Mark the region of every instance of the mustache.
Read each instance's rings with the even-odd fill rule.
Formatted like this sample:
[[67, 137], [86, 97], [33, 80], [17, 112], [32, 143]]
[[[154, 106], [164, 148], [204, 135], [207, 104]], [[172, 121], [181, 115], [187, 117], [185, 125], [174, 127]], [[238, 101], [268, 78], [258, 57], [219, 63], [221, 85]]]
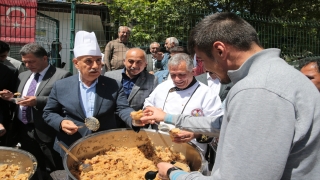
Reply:
[[90, 73], [95, 72], [99, 72], [95, 69], [90, 69], [89, 72]]
[[139, 68], [137, 68], [131, 67], [130, 70], [139, 70]]

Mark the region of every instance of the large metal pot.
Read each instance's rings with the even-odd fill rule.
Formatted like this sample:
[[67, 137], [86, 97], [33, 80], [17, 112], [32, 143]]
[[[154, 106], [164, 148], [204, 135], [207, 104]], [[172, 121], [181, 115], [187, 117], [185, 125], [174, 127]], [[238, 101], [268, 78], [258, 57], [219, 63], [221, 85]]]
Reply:
[[[171, 139], [168, 133], [148, 129], [140, 130], [139, 134], [129, 129], [114, 129], [112, 130], [103, 131], [89, 135], [80, 139], [71, 145], [69, 149], [72, 153], [80, 159], [85, 158], [91, 158], [104, 149], [113, 146], [120, 146], [133, 147], [140, 146], [148, 142], [148, 138], [153, 142], [155, 146], [161, 146], [165, 147], [168, 146], [172, 147], [174, 152], [180, 152], [185, 155], [190, 167], [191, 171], [198, 171], [203, 172], [206, 168], [207, 164], [202, 154], [198, 148], [192, 143], [186, 143], [180, 144], [172, 143]], [[67, 173], [70, 178], [76, 180], [76, 179], [70, 171], [71, 167], [75, 164], [75, 161], [66, 154], [63, 159], [63, 164], [65, 169]]]
[[[37, 161], [35, 157], [30, 153], [26, 151], [18, 149], [8, 147], [4, 147], [0, 146], [0, 165], [6, 164], [11, 165], [11, 164], [18, 165], [20, 168], [18, 174], [22, 174], [27, 173], [29, 174], [29, 178], [30, 180], [37, 168]], [[26, 170], [27, 168], [31, 170], [28, 171]]]

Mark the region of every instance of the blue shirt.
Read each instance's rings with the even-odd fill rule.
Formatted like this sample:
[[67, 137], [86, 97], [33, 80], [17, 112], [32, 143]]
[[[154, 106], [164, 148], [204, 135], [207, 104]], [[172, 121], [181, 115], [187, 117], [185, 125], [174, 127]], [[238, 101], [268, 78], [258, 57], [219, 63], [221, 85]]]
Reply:
[[171, 57], [169, 53], [164, 53], [164, 56], [162, 60], [160, 61], [156, 61], [155, 63], [155, 67], [160, 69], [161, 70], [168, 70], [168, 62]]
[[140, 74], [139, 74], [135, 77], [131, 79], [126, 75], [126, 68], [124, 68], [122, 72], [122, 80], [121, 82], [124, 90], [124, 94], [125, 93], [127, 98], [128, 98], [131, 92], [134, 85]]
[[157, 71], [154, 75], [158, 80], [158, 84], [159, 84], [167, 80], [169, 75], [169, 70], [159, 70], [161, 71]]
[[89, 87], [82, 82], [81, 80], [80, 73], [79, 74], [79, 82], [81, 98], [81, 103], [83, 110], [85, 113], [86, 117], [93, 117], [93, 115], [95, 99], [96, 85], [98, 81], [98, 79], [96, 79], [94, 83]]

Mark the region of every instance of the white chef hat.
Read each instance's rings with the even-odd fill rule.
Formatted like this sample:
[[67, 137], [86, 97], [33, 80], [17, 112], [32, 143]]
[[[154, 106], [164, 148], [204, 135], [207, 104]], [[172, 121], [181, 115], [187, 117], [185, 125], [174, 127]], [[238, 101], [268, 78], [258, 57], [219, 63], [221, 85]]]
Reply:
[[94, 32], [88, 33], [90, 32], [83, 31], [79, 31], [76, 33], [75, 40], [75, 45], [73, 50], [74, 52], [74, 57], [76, 58], [80, 56], [90, 55], [93, 56], [101, 56], [101, 53], [99, 45], [98, 45], [96, 37]]

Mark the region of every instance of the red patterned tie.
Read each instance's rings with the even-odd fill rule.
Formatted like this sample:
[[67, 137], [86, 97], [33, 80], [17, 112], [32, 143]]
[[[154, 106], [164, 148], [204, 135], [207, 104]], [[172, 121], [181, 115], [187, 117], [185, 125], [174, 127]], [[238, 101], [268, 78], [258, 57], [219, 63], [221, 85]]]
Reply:
[[[31, 107], [29, 106], [23, 106], [22, 111], [22, 121], [25, 125], [26, 124], [31, 121]], [[37, 83], [39, 79], [40, 74], [38, 73], [37, 72], [34, 76], [34, 78], [31, 83], [28, 90], [27, 95], [28, 96], [34, 96], [37, 85]]]

